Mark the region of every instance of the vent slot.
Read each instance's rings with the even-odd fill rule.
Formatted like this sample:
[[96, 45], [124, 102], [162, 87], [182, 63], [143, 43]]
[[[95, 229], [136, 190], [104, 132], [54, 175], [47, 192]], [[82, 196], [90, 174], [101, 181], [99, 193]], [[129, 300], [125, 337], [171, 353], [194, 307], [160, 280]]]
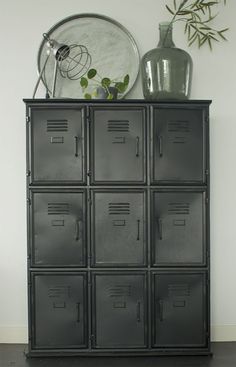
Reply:
[[176, 132], [189, 133], [190, 131], [190, 125], [189, 121], [186, 121], [179, 120], [175, 121], [169, 121], [168, 124], [168, 132]]
[[70, 213], [70, 208], [68, 203], [48, 203], [48, 215], [69, 215]]
[[127, 120], [108, 120], [107, 131], [110, 132], [129, 132], [129, 121]]
[[131, 296], [131, 285], [115, 285], [108, 288], [108, 293], [109, 297], [127, 297]]
[[47, 132], [64, 132], [68, 131], [68, 120], [64, 119], [54, 119], [56, 120], [49, 119], [51, 120], [47, 120]]
[[169, 284], [168, 287], [168, 295], [171, 297], [183, 297], [190, 296], [190, 289], [189, 284], [181, 283], [177, 284], [177, 283], [175, 284]]
[[48, 297], [53, 298], [59, 298], [63, 297], [63, 298], [68, 296], [69, 298], [70, 296], [71, 287], [69, 286], [51, 286], [48, 290]]
[[130, 213], [130, 203], [119, 203], [113, 202], [108, 204], [108, 209], [109, 215], [129, 215]]
[[189, 215], [190, 213], [190, 203], [184, 202], [170, 202], [172, 203], [168, 203], [168, 214], [171, 215]]

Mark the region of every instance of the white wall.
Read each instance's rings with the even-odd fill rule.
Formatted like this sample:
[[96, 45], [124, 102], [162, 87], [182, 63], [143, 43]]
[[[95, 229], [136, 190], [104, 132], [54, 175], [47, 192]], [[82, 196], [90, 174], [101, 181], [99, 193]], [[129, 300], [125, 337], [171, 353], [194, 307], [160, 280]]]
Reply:
[[[36, 66], [36, 57], [42, 34], [58, 21], [70, 15], [87, 12], [103, 14], [112, 17], [128, 28], [136, 40], [142, 55], [158, 43], [158, 21], [169, 20], [169, 15], [164, 7], [165, 0], [91, 0], [87, 1], [77, 0], [40, 0], [2, 0], [0, 15], [0, 70], [1, 140], [0, 148], [1, 170], [0, 191], [1, 195], [0, 208], [0, 290], [1, 294], [0, 311], [0, 342], [27, 342], [26, 261], [26, 237], [25, 152], [25, 113], [22, 98], [30, 98], [37, 77]], [[217, 45], [212, 53], [205, 49], [200, 51], [194, 47], [188, 50], [193, 57], [194, 71], [192, 99], [212, 99], [211, 114], [211, 230], [212, 264], [212, 336], [214, 340], [236, 340], [236, 300], [235, 283], [236, 235], [235, 231], [236, 179], [235, 167], [236, 147], [235, 141], [236, 131], [235, 111], [236, 83], [236, 25], [235, 21], [236, 1], [228, 0], [228, 5], [224, 8], [217, 21], [222, 27], [229, 26], [228, 41]], [[180, 47], [187, 49], [186, 41], [178, 25], [175, 30], [175, 43]], [[128, 98], [142, 98], [140, 80]], [[44, 96], [42, 90], [37, 96]]]

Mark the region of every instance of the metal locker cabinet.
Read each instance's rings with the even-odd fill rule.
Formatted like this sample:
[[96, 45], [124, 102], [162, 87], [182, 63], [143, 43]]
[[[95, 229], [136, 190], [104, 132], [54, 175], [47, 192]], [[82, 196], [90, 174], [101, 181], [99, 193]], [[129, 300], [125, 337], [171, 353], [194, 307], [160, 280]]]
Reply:
[[31, 133], [31, 179], [33, 183], [66, 183], [83, 182], [85, 178], [84, 175], [84, 112], [82, 107], [68, 107], [54, 106], [50, 107], [38, 108], [34, 107], [30, 109]]
[[160, 192], [154, 191], [153, 196], [152, 240], [153, 260], [155, 265], [175, 266], [192, 265], [201, 265], [205, 263], [205, 192], [176, 191], [174, 192], [170, 191], [168, 192], [162, 191]]
[[32, 273], [32, 299], [33, 307], [32, 330], [33, 348], [47, 348], [51, 349], [76, 348], [85, 348], [87, 343], [86, 336], [87, 315], [86, 296], [86, 274], [66, 274]]
[[145, 274], [131, 273], [106, 273], [95, 273], [93, 277], [93, 294], [94, 298], [93, 303], [93, 333], [95, 338], [93, 348], [141, 348], [146, 346], [146, 287]]
[[50, 191], [44, 191], [34, 191], [32, 195], [32, 262], [34, 266], [45, 266], [49, 267], [62, 266], [81, 266], [85, 265], [85, 251], [86, 229], [85, 221], [86, 216], [85, 211], [85, 192], [81, 191], [76, 192]]
[[62, 99], [25, 99], [26, 106], [27, 166], [28, 278], [29, 332], [29, 357], [56, 356], [111, 356], [210, 355], [210, 265], [209, 158], [209, 106], [211, 101], [197, 100], [175, 101], [119, 100], [118, 101]]
[[104, 108], [95, 108], [91, 110], [92, 117], [91, 136], [91, 174], [93, 183], [104, 183], [108, 182], [119, 183], [125, 182], [129, 184], [133, 183], [138, 184], [144, 183], [146, 178], [145, 169], [145, 131], [146, 127], [145, 114], [145, 108], [141, 107], [123, 107], [118, 109], [117, 107]]
[[145, 216], [146, 207], [145, 192], [133, 190], [111, 190], [101, 191], [97, 190], [93, 192], [92, 229], [92, 234], [93, 264], [97, 266], [143, 266], [146, 262], [146, 223]]
[[159, 347], [170, 347], [174, 348], [183, 347], [201, 347], [206, 346], [207, 340], [207, 324], [206, 315], [207, 311], [206, 294], [206, 275], [203, 273], [183, 273], [179, 272], [174, 274], [168, 273], [164, 274], [160, 273], [154, 275], [154, 313], [155, 317], [154, 338], [154, 346]]
[[163, 108], [155, 107], [153, 110], [153, 164], [152, 181], [160, 184], [168, 182], [178, 184], [185, 182], [199, 184], [205, 182], [205, 141], [204, 143], [205, 135], [204, 127], [205, 125], [205, 109], [193, 107], [189, 108]]

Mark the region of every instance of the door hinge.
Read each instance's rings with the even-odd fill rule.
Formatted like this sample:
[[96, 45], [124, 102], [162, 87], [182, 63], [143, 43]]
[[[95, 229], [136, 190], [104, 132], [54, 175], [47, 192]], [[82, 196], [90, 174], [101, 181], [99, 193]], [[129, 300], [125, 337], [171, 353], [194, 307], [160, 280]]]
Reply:
[[30, 123], [30, 116], [27, 115], [26, 118], [26, 122], [29, 123]]
[[206, 115], [205, 118], [205, 123], [209, 123], [209, 115]]
[[87, 176], [91, 177], [89, 176], [91, 176], [91, 171], [89, 169], [87, 172]]
[[209, 202], [209, 198], [207, 196], [205, 199], [205, 203], [208, 204]]
[[31, 171], [29, 169], [26, 173], [26, 175], [28, 178], [31, 174]]
[[27, 201], [28, 205], [31, 205], [31, 199], [29, 198], [27, 198]]

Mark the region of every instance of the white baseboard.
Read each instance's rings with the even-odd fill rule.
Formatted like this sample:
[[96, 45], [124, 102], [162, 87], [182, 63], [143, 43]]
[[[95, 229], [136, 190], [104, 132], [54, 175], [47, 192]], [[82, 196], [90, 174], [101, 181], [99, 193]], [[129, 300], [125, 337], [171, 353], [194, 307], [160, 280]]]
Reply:
[[[11, 343], [22, 344], [27, 343], [28, 336], [28, 332], [27, 327], [23, 326], [7, 326], [3, 327], [0, 327], [0, 343]], [[211, 328], [211, 340], [214, 341], [236, 341], [236, 325], [213, 325]]]
[[10, 343], [19, 344], [24, 344], [28, 342], [28, 330], [26, 326], [0, 326], [0, 343], [7, 343], [12, 344]]
[[211, 328], [211, 340], [214, 341], [236, 341], [236, 325], [213, 325]]

